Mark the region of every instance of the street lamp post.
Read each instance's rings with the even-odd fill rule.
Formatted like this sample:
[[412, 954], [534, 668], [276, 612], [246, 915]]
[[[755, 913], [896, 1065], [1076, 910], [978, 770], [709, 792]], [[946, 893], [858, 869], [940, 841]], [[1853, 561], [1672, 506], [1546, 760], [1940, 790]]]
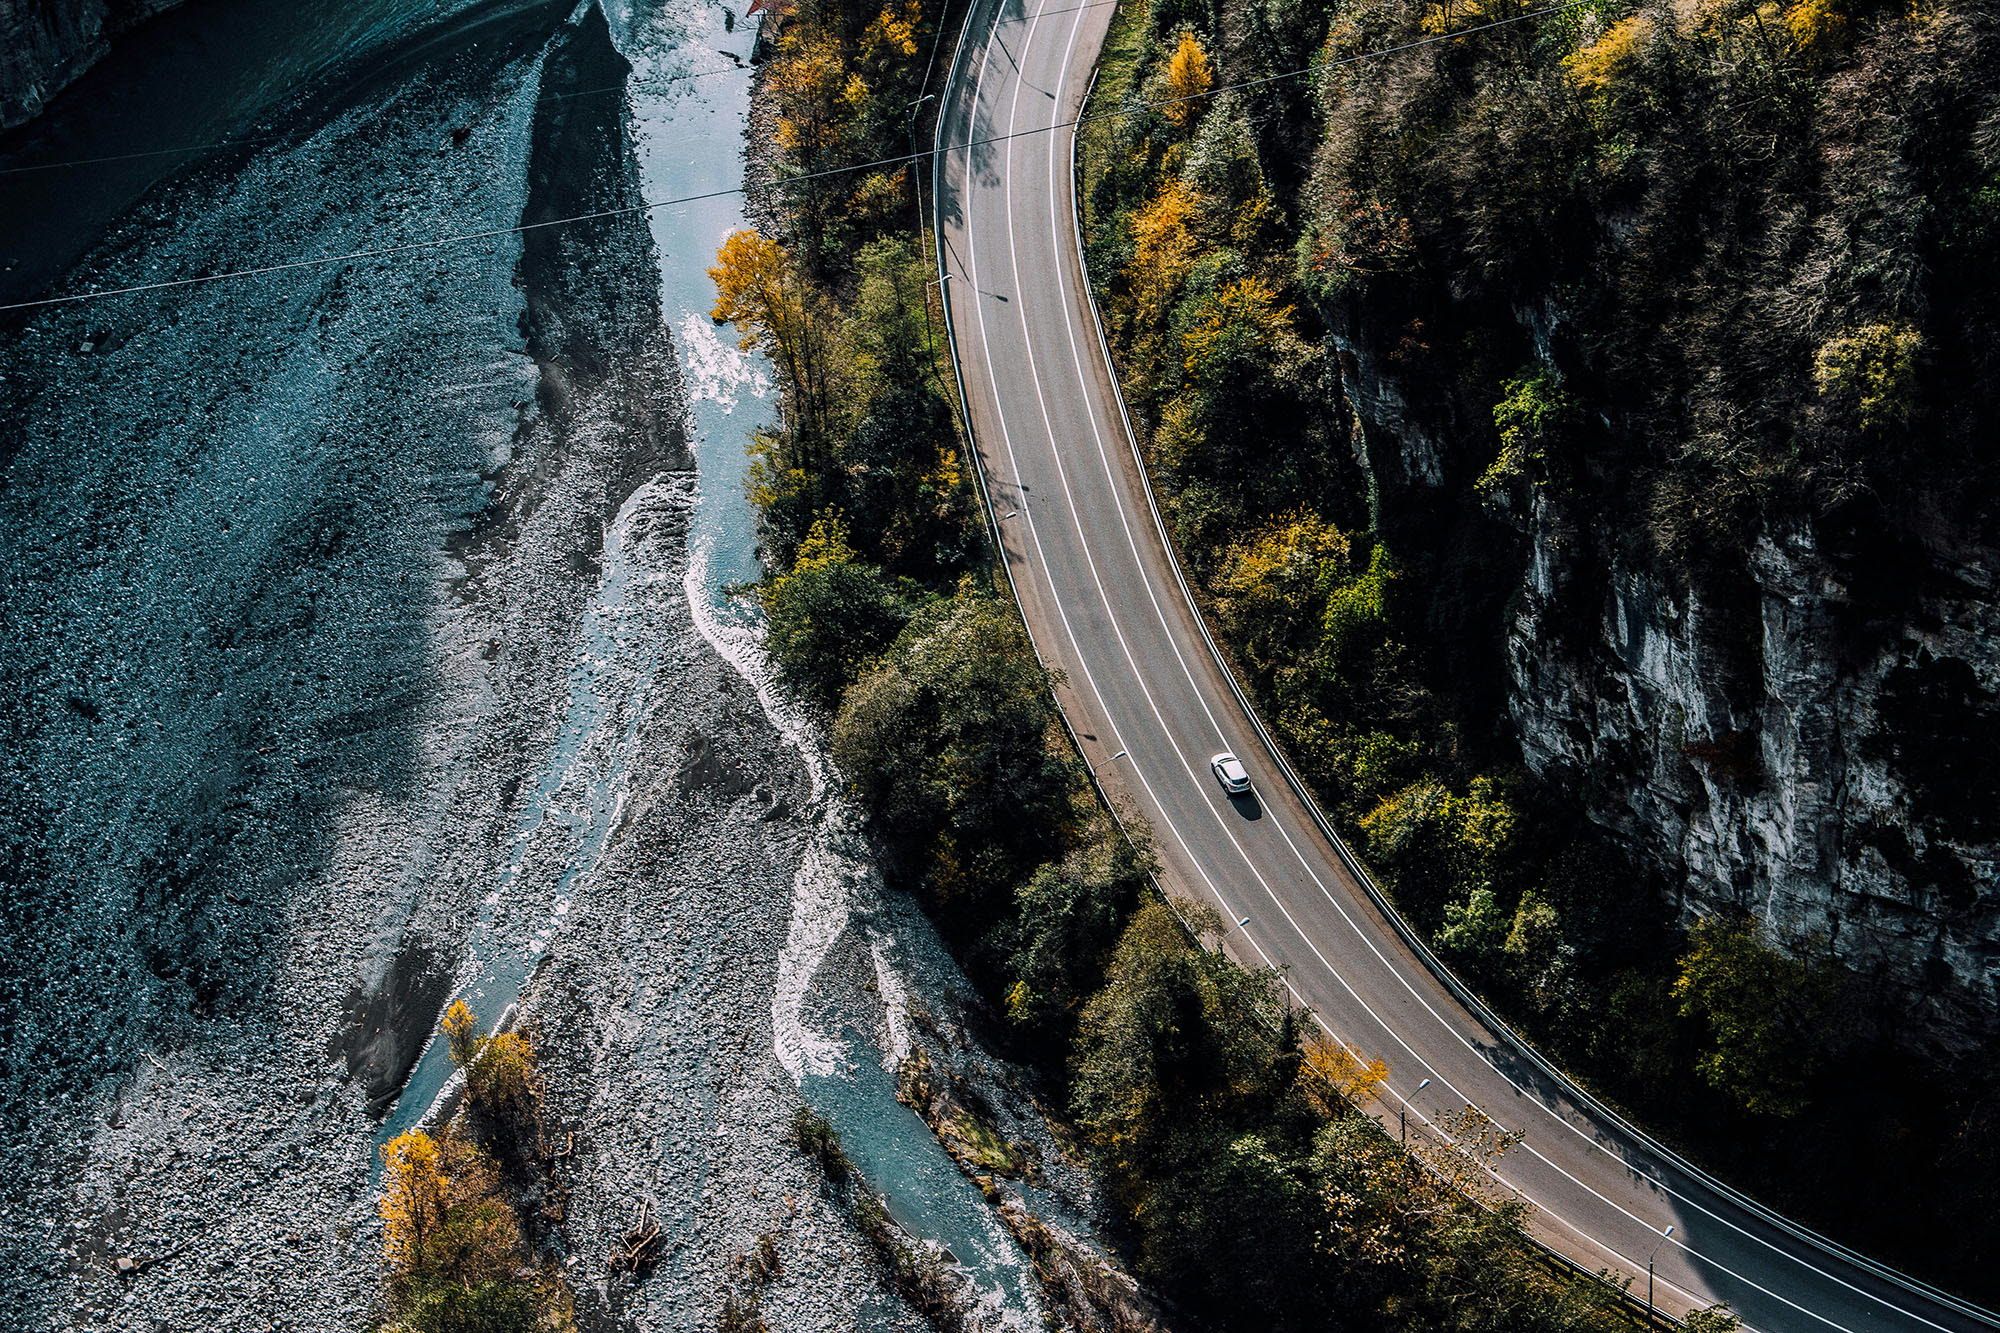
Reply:
[[1237, 930], [1249, 924], [1250, 917], [1246, 915], [1237, 919], [1231, 927], [1218, 937], [1217, 945], [1219, 950], [1222, 943]]
[[[1407, 1145], [1407, 1116], [1408, 1102], [1405, 1098], [1399, 1109], [1399, 1137], [1402, 1144]], [[1411, 1095], [1419, 1094], [1434, 1081], [1428, 1077], [1423, 1079]]]
[[1648, 1259], [1647, 1316], [1647, 1327], [1652, 1328], [1655, 1322], [1654, 1309], [1654, 1266], [1658, 1250], [1674, 1233], [1676, 1226], [1670, 1224], [1661, 1233], [1660, 1237]]
[[[916, 238], [919, 244], [920, 258], [928, 254], [923, 219], [922, 167], [927, 157], [918, 150], [917, 139], [918, 113], [925, 105], [936, 100], [938, 94], [928, 93], [911, 102], [907, 108], [910, 153], [909, 162]], [[936, 367], [935, 332], [932, 326], [929, 289], [933, 282], [940, 287], [940, 300], [944, 301], [943, 281], [951, 275], [926, 283], [922, 295], [923, 310], [932, 376], [939, 379], [939, 388], [942, 393], [944, 388]]]
[[917, 144], [917, 122], [919, 110], [938, 96], [932, 92], [912, 101], [906, 109], [910, 152], [909, 162], [916, 217], [916, 233], [921, 246], [923, 237], [921, 169], [926, 156], [919, 151]]

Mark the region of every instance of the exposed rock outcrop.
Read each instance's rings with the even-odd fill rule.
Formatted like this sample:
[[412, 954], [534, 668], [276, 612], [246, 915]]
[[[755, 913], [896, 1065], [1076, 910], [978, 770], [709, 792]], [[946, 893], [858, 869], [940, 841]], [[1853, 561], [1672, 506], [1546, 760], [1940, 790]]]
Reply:
[[[1633, 543], [1594, 518], [1589, 503], [1556, 487], [1535, 488], [1498, 522], [1467, 496], [1489, 441], [1471, 406], [1402, 382], [1370, 351], [1376, 341], [1352, 324], [1337, 334], [1346, 391], [1362, 426], [1357, 455], [1380, 499], [1380, 520], [1400, 554], [1451, 582], [1470, 548], [1484, 567], [1462, 575], [1505, 591], [1476, 601], [1502, 617], [1505, 694], [1499, 712], [1528, 769], [1579, 791], [1588, 814], [1677, 889], [1685, 913], [1750, 912], [1780, 945], [1819, 940], [1917, 1016], [1926, 1035], [1953, 1045], [1989, 1024], [2000, 985], [2000, 817], [1992, 766], [2000, 747], [2000, 614], [1995, 553], [1905, 531], [1891, 548], [1830, 523], [1743, 535], [1746, 558], [1726, 574], [1692, 575], [1633, 553]], [[1513, 533], [1514, 542], [1467, 542], [1466, 528]], [[1444, 631], [1477, 641], [1480, 625]]]

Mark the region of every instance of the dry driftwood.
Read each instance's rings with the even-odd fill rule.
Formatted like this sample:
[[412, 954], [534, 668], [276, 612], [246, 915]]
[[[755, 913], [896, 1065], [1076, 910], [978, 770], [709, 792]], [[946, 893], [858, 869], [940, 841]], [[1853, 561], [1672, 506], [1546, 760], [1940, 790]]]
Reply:
[[626, 1232], [620, 1245], [614, 1248], [607, 1264], [608, 1272], [614, 1275], [629, 1275], [635, 1278], [643, 1277], [657, 1261], [663, 1241], [663, 1233], [655, 1218], [652, 1201], [648, 1200], [642, 1203], [633, 1226]]

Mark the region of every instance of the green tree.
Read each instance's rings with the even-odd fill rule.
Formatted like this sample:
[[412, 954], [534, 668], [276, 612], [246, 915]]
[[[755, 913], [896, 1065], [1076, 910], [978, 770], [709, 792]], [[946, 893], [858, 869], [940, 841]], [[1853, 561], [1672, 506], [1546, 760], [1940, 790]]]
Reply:
[[877, 568], [859, 562], [848, 545], [845, 524], [827, 515], [815, 523], [807, 535], [790, 570], [766, 584], [762, 594], [768, 622], [768, 646], [785, 682], [805, 697], [829, 709], [836, 705], [844, 689], [892, 642], [908, 619], [908, 606]]
[[1907, 424], [1915, 412], [1918, 366], [1923, 344], [1921, 334], [1907, 324], [1871, 323], [1825, 341], [1814, 354], [1813, 378], [1820, 394], [1834, 409], [1851, 417], [1863, 431], [1876, 431]]
[[1048, 1036], [1064, 1036], [1078, 1008], [1102, 978], [1105, 960], [1146, 880], [1148, 861], [1100, 816], [1091, 835], [1067, 852], [1060, 861], [1041, 866], [1015, 890], [1014, 910], [999, 931], [1009, 985], [1005, 999], [1009, 1019], [1025, 1029]]
[[1707, 1082], [1753, 1114], [1790, 1119], [1805, 1109], [1814, 1078], [1826, 1067], [1842, 1024], [1837, 1012], [1842, 987], [1837, 964], [1793, 958], [1764, 944], [1752, 923], [1711, 918], [1695, 924], [1672, 990], [1684, 1016], [1702, 1023], [1709, 1037], [1696, 1068]]
[[[1220, 955], [1191, 946], [1174, 910], [1158, 900], [1143, 903], [1119, 938], [1104, 985], [1084, 1007], [1076, 1037], [1071, 1103], [1097, 1161], [1131, 1197], [1143, 1196], [1153, 1170], [1181, 1159], [1189, 1148], [1185, 1136], [1206, 1122], [1269, 1114], [1279, 1096], [1289, 1091], [1301, 1052], [1280, 1050], [1270, 1035], [1285, 1030], [1285, 1011], [1274, 976], [1247, 972]], [[1183, 902], [1180, 912], [1200, 930], [1216, 930], [1215, 915], [1205, 907]]]
[[1491, 411], [1501, 448], [1495, 459], [1475, 484], [1483, 493], [1498, 493], [1520, 480], [1547, 482], [1562, 458], [1570, 435], [1577, 427], [1581, 409], [1550, 371], [1539, 368], [1506, 381], [1501, 399]]
[[1338, 1282], [1314, 1244], [1325, 1224], [1324, 1211], [1294, 1153], [1264, 1134], [1207, 1138], [1185, 1167], [1167, 1176], [1153, 1193], [1141, 1219], [1141, 1272], [1157, 1282], [1172, 1282], [1183, 1303], [1204, 1319], [1222, 1325], [1243, 1324], [1247, 1313], [1260, 1329], [1323, 1329], [1330, 1291]]
[[971, 912], [962, 922], [984, 930], [999, 905], [990, 898], [1058, 842], [1070, 822], [1071, 763], [1050, 744], [1056, 717], [1048, 675], [1040, 666], [1012, 607], [967, 588], [916, 615], [883, 659], [847, 692], [833, 727], [833, 756], [874, 824], [891, 839], [895, 855], [926, 884], [935, 902]]
[[[1493, 778], [1474, 778], [1464, 796], [1455, 795], [1439, 781], [1426, 778], [1387, 799], [1360, 821], [1371, 863], [1384, 872], [1403, 907], [1420, 926], [1434, 931], [1444, 924], [1447, 903], [1470, 902], [1480, 886], [1499, 888], [1495, 880], [1506, 863], [1517, 825], [1513, 810]], [[1496, 904], [1488, 914], [1498, 922], [1504, 921]], [[1487, 939], [1498, 931], [1482, 933]]]

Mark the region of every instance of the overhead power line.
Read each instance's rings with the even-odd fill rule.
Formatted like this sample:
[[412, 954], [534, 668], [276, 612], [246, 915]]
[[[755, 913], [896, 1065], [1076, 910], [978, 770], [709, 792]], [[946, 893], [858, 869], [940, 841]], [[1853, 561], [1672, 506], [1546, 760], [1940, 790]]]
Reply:
[[[421, 240], [213, 273], [0, 304], [0, 312], [55, 306], [261, 276], [384, 257], [652, 211], [741, 194], [746, 187], [736, 186], [527, 223], [463, 232]], [[1116, 108], [1036, 128], [982, 137], [939, 147], [936, 151], [959, 152], [1215, 97], [1225, 93], [1263, 88], [1296, 78], [1465, 38], [1580, 7], [1594, 0], [1566, 0], [1445, 33], [1439, 33], [1259, 77], [1217, 85], [1201, 92], [1171, 98], [1128, 102]], [[929, 157], [931, 150], [898, 154], [788, 175], [773, 181], [774, 188], [789, 188], [828, 178], [900, 166]]]

